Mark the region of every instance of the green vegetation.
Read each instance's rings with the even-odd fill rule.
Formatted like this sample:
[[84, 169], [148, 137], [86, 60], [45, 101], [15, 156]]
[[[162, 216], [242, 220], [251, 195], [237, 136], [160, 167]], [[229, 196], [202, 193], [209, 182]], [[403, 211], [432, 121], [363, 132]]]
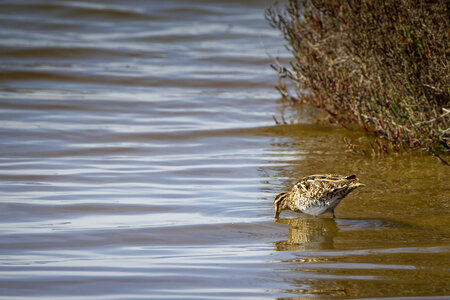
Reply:
[[394, 0], [350, 0], [346, 1], [330, 0], [290, 0], [286, 7], [273, 6], [266, 11], [266, 17], [271, 25], [279, 29], [288, 43], [287, 47], [294, 57], [286, 67], [278, 61], [271, 66], [278, 71], [280, 78], [278, 88], [283, 95], [289, 96], [285, 84], [286, 79], [295, 83], [296, 101], [317, 107], [325, 111], [332, 121], [347, 127], [357, 124], [371, 135], [377, 137], [377, 144], [381, 152], [399, 151], [403, 148], [424, 149], [444, 161], [450, 152], [450, 119], [449, 50], [448, 43], [450, 36], [448, 1]]

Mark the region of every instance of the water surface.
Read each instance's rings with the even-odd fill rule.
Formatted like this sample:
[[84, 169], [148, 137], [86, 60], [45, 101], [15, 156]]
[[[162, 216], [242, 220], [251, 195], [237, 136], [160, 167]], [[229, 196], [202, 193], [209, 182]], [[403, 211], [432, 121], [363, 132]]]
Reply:
[[[273, 87], [277, 79], [266, 51], [286, 57], [279, 34], [265, 23], [263, 11], [271, 2], [259, 1], [129, 1], [0, 1], [0, 299], [59, 299], [236, 298], [255, 299], [291, 297], [359, 298], [382, 297], [442, 297], [450, 295], [449, 214], [449, 171], [433, 158], [404, 155], [375, 159], [346, 152], [341, 139], [351, 134], [341, 129], [313, 123], [313, 110], [306, 108], [297, 110], [281, 100]], [[367, 186], [351, 194], [336, 210], [336, 220], [327, 215], [318, 218], [286, 212], [276, 223], [273, 219], [272, 199], [275, 194], [288, 188], [298, 177], [321, 172], [356, 173]], [[276, 125], [271, 116], [283, 113], [297, 124]]]

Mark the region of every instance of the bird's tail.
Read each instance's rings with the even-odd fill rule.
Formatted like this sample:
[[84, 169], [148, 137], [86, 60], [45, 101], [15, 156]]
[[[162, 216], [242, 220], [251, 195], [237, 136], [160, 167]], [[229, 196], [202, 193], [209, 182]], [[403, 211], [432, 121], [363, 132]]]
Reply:
[[366, 185], [358, 182], [354, 182], [356, 183], [352, 183], [350, 186], [350, 188], [354, 189], [358, 187], [363, 187]]

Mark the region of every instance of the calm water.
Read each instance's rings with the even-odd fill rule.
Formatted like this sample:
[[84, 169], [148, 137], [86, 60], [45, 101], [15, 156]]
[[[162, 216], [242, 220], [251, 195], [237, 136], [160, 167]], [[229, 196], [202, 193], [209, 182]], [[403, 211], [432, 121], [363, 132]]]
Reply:
[[[271, 1], [16, 1], [0, 1], [0, 299], [62, 299], [235, 298], [256, 299], [288, 297], [360, 298], [379, 297], [442, 297], [450, 295], [450, 263], [449, 170], [432, 158], [403, 155], [376, 159], [346, 153], [341, 141], [347, 132], [325, 125], [314, 125], [311, 110], [297, 110], [282, 102], [273, 87], [278, 79], [270, 67], [271, 60], [266, 53], [285, 55], [279, 34], [266, 24], [262, 13]], [[350, 195], [336, 210], [337, 220], [325, 215], [319, 219], [287, 212], [274, 223], [272, 201], [275, 194], [289, 187], [298, 177], [321, 172], [356, 173], [367, 186]], [[284, 112], [288, 120], [297, 120], [298, 125], [276, 125], [271, 118]]]

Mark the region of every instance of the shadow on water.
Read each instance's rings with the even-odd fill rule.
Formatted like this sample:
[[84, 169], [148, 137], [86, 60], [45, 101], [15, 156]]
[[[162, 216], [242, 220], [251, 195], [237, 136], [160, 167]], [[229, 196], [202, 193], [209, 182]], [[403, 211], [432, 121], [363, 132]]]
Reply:
[[338, 233], [339, 230], [335, 220], [331, 218], [318, 218], [298, 217], [300, 218], [286, 219], [277, 219], [276, 222], [289, 225], [289, 239], [287, 240], [274, 242], [274, 248], [278, 251], [303, 251], [307, 250], [316, 251], [334, 249], [334, 238]]

